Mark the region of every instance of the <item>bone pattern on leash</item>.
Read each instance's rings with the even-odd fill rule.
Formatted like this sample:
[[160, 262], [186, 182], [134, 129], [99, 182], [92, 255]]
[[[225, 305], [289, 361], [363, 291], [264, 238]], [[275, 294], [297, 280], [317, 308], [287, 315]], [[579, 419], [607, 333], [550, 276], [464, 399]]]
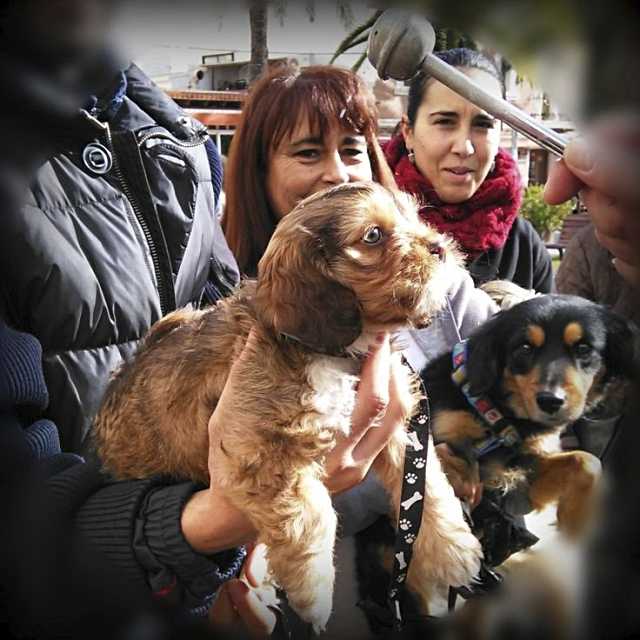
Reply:
[[420, 501], [423, 497], [421, 493], [417, 491], [415, 491], [412, 497], [402, 502], [401, 505], [405, 511], [409, 510], [415, 503]]
[[414, 449], [414, 451], [419, 451], [425, 448], [422, 444], [421, 444], [415, 431], [412, 431], [407, 434], [407, 437]]
[[395, 556], [398, 562], [398, 567], [401, 571], [402, 570], [406, 567], [407, 567], [407, 563], [405, 562], [404, 553], [405, 552], [399, 552], [395, 554]]

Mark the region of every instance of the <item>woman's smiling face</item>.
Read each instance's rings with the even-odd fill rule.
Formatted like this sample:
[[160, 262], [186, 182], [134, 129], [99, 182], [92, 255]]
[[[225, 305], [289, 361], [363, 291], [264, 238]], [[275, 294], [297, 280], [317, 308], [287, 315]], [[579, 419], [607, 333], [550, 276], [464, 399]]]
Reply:
[[342, 127], [335, 123], [325, 131], [319, 132], [312, 131], [307, 118], [304, 116], [289, 136], [285, 136], [277, 148], [273, 150], [268, 161], [266, 181], [266, 189], [270, 207], [278, 220], [286, 215], [304, 198], [318, 191], [341, 183], [372, 180], [372, 170], [365, 137], [357, 132]]
[[[457, 94], [438, 81], [432, 79], [427, 85], [416, 115], [414, 127], [404, 122], [403, 131], [407, 148], [414, 151], [416, 167], [432, 185], [442, 201], [453, 204], [464, 202], [473, 196], [490, 171], [499, 146], [500, 124], [495, 118]], [[501, 97], [501, 88], [498, 80], [484, 70], [461, 68], [463, 72], [483, 88], [497, 97]]]

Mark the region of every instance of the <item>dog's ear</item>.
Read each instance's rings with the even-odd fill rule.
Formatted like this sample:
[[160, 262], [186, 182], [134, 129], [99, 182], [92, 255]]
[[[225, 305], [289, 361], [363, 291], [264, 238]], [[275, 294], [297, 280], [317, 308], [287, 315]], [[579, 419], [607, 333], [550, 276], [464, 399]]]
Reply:
[[502, 346], [500, 342], [499, 315], [482, 324], [471, 336], [468, 342], [466, 368], [467, 379], [470, 385], [470, 392], [474, 395], [481, 395], [489, 392], [498, 381], [502, 366]]
[[337, 354], [357, 339], [361, 332], [362, 324], [359, 305], [355, 293], [331, 279], [328, 270], [326, 252], [314, 239], [314, 234], [297, 233], [284, 236], [274, 237], [260, 263], [256, 296], [256, 309], [259, 320], [276, 333], [293, 338], [319, 352]]
[[640, 334], [636, 326], [618, 314], [604, 309], [604, 319], [607, 332], [605, 352], [605, 363], [610, 376], [620, 376], [630, 379], [634, 379], [638, 376], [640, 363]]

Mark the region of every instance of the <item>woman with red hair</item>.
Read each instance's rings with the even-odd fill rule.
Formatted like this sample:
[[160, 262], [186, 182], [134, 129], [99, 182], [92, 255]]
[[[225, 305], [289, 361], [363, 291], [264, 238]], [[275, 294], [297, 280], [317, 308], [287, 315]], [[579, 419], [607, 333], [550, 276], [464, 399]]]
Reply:
[[226, 237], [243, 274], [255, 275], [258, 263], [280, 218], [289, 213], [299, 201], [317, 191], [347, 181], [374, 180], [389, 188], [395, 188], [395, 183], [376, 137], [377, 121], [373, 99], [359, 77], [347, 70], [331, 66], [308, 67], [302, 70], [292, 66], [286, 66], [257, 81], [243, 110], [242, 120], [234, 136], [227, 165], [225, 186], [226, 204], [223, 222]]

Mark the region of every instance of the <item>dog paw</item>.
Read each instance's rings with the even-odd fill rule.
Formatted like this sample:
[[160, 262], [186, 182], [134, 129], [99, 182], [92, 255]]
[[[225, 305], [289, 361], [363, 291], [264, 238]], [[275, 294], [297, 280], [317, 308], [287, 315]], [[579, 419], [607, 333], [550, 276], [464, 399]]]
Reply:
[[403, 518], [399, 520], [399, 528], [405, 531], [409, 529], [411, 526], [411, 522], [407, 519]]
[[321, 634], [325, 629], [330, 616], [332, 607], [331, 598], [318, 598], [310, 607], [304, 608], [297, 608], [291, 603], [292, 607], [302, 620], [311, 624], [316, 635]]
[[415, 484], [417, 480], [417, 475], [413, 473], [407, 473], [405, 476], [405, 480], [406, 480], [408, 484]]
[[418, 469], [420, 469], [424, 467], [426, 462], [427, 461], [423, 458], [416, 458], [413, 462], [414, 466]]

